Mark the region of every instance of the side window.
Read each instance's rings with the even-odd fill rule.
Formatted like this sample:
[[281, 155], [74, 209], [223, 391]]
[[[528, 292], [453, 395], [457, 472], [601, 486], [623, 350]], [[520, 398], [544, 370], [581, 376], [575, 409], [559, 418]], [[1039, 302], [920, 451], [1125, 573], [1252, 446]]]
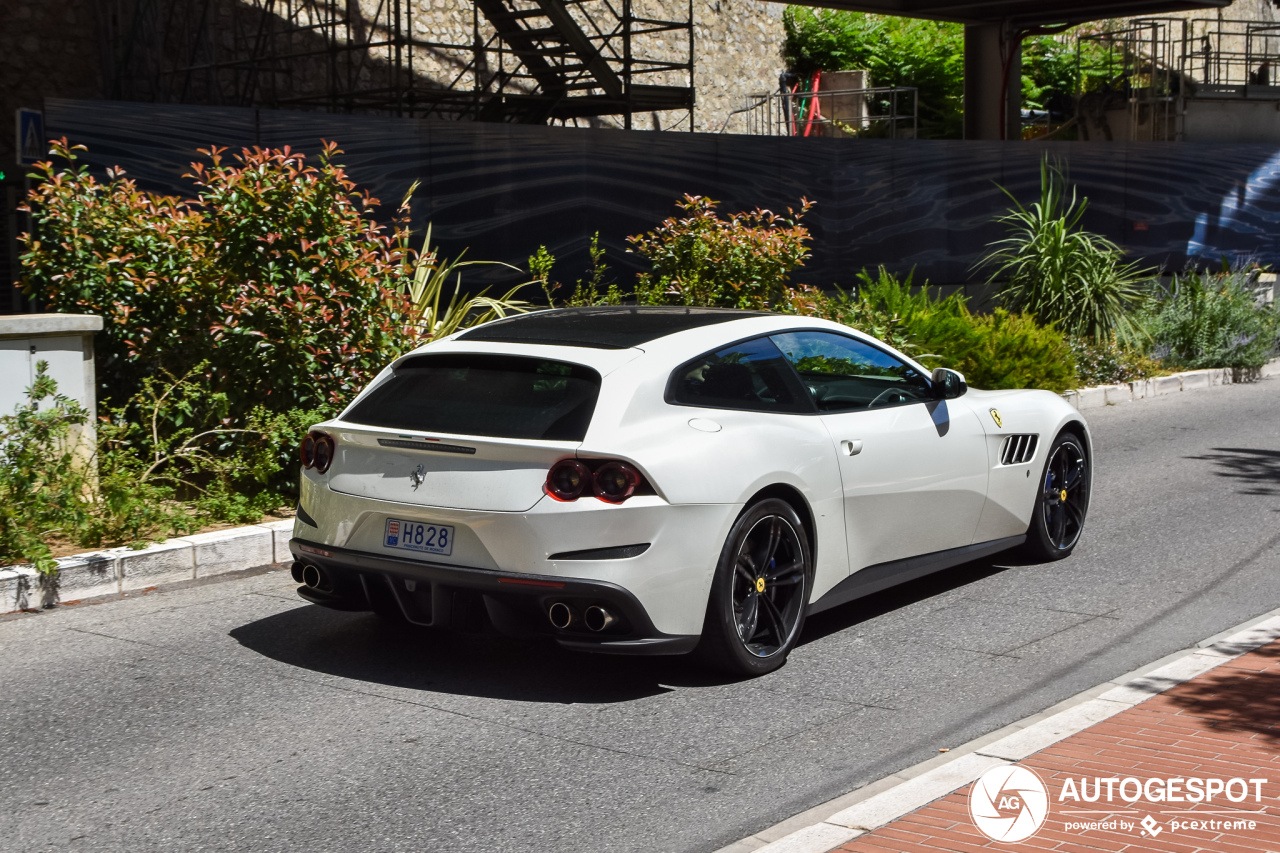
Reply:
[[818, 332], [796, 332], [771, 336], [773, 340], [797, 372], [819, 411], [837, 412], [906, 404], [930, 400], [934, 397], [929, 380], [912, 366], [889, 354], [859, 340], [834, 333]]
[[669, 387], [670, 402], [685, 405], [772, 412], [807, 412], [812, 411], [795, 386], [783, 355], [769, 338], [759, 338], [731, 346], [689, 362], [676, 370]]

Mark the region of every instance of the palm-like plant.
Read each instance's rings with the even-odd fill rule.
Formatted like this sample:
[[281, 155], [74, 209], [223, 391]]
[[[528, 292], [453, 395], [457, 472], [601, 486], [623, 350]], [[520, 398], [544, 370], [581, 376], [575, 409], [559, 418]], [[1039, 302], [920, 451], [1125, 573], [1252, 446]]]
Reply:
[[[461, 287], [461, 268], [469, 266], [498, 264], [520, 272], [518, 267], [496, 261], [464, 261], [465, 250], [455, 259], [443, 258], [431, 245], [431, 226], [429, 226], [412, 275], [401, 284], [400, 290], [410, 300], [409, 325], [412, 332], [424, 339], [442, 338], [462, 329], [530, 310], [532, 304], [514, 298], [518, 291], [535, 282], [525, 282], [515, 286], [498, 298], [487, 296], [488, 287], [463, 301]], [[447, 304], [442, 301], [448, 282], [457, 274], [452, 294]]]
[[993, 269], [992, 277], [1003, 282], [999, 299], [1010, 311], [1033, 314], [1042, 324], [1053, 324], [1070, 335], [1104, 340], [1116, 336], [1130, 341], [1143, 335], [1129, 315], [1143, 295], [1138, 285], [1155, 271], [1122, 262], [1124, 252], [1114, 242], [1079, 227], [1089, 201], [1077, 197], [1074, 186], [1067, 193], [1067, 181], [1060, 166], [1050, 165], [1046, 156], [1041, 163], [1040, 200], [1025, 208], [1005, 187], [1000, 188], [1013, 201], [1013, 209], [996, 220], [1008, 227], [1009, 236], [990, 245], [991, 251], [977, 266]]

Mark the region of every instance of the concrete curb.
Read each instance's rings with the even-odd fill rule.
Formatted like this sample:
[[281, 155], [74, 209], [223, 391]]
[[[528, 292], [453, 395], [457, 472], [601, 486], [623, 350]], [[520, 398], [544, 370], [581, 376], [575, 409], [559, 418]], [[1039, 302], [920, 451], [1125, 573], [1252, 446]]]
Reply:
[[291, 560], [288, 545], [295, 521], [290, 519], [170, 539], [139, 550], [116, 548], [59, 558], [57, 580], [53, 584], [43, 580], [31, 565], [0, 569], [0, 614], [49, 606], [238, 571]]
[[1209, 670], [1280, 638], [1280, 608], [1134, 671], [1098, 685], [1051, 708], [955, 748], [943, 755], [906, 769], [720, 849], [717, 853], [826, 853], [836, 847], [953, 793], [995, 766], [1014, 763]]
[[1280, 359], [1274, 359], [1255, 371], [1224, 368], [1191, 371], [1150, 379], [1079, 389], [1065, 392], [1061, 395], [1079, 411], [1199, 389], [1255, 381], [1262, 378], [1280, 375]]

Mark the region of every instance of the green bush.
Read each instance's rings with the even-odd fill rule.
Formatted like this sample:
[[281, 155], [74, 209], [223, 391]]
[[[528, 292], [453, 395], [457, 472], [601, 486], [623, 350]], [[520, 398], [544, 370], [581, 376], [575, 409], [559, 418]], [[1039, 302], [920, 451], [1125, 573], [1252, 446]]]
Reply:
[[[599, 246], [599, 231], [592, 235], [588, 248], [590, 263], [586, 278], [578, 278], [570, 297], [563, 303], [567, 307], [580, 307], [623, 304], [625, 297], [615, 280], [606, 281], [608, 266], [604, 260], [607, 251]], [[555, 308], [561, 284], [551, 279], [556, 259], [544, 246], [539, 246], [537, 252], [528, 259], [529, 270], [534, 282], [541, 284], [548, 305]]]
[[811, 289], [796, 292], [791, 303], [791, 310], [844, 323], [879, 338], [929, 367], [948, 367], [963, 373], [973, 386], [987, 389], [1040, 388], [1060, 392], [1075, 386], [1075, 363], [1064, 336], [1055, 329], [1039, 325], [1032, 317], [998, 309], [993, 315], [975, 315], [969, 311], [964, 297], [958, 294], [945, 297], [932, 296], [926, 287], [913, 292], [911, 274], [901, 281], [881, 266], [874, 277], [865, 271], [859, 274], [856, 296], [840, 292], [833, 298]]
[[810, 254], [805, 244], [810, 240], [808, 229], [799, 223], [813, 204], [802, 198], [799, 212], [789, 208], [785, 217], [760, 208], [723, 219], [715, 212], [719, 202], [704, 197], [687, 195], [676, 205], [689, 215], [665, 220], [653, 231], [628, 237], [632, 251], [650, 261], [654, 270], [637, 277], [636, 300], [643, 304], [667, 304], [762, 309], [785, 304], [788, 299], [787, 279], [790, 272], [802, 265]]
[[1001, 282], [1000, 300], [1009, 311], [1033, 314], [1041, 324], [1053, 324], [1070, 335], [1105, 340], [1117, 334], [1129, 341], [1141, 334], [1129, 316], [1142, 297], [1138, 283], [1151, 277], [1152, 271], [1122, 264], [1123, 252], [1116, 244], [1079, 226], [1089, 202], [1077, 198], [1074, 186], [1067, 198], [1067, 180], [1060, 166], [1050, 166], [1047, 157], [1041, 161], [1040, 200], [1026, 208], [1007, 190], [1001, 188], [1015, 205], [1009, 213], [996, 219], [1007, 227], [1009, 236], [992, 244], [988, 255], [978, 265], [991, 270], [992, 277]]
[[1076, 363], [1077, 376], [1081, 387], [1128, 382], [1145, 378], [1158, 371], [1159, 365], [1137, 348], [1121, 345], [1114, 339], [1098, 342], [1090, 339], [1070, 338], [1069, 344]]
[[84, 494], [88, 486], [84, 461], [76, 457], [76, 431], [85, 425], [89, 413], [74, 400], [58, 394], [56, 384], [47, 374], [47, 362], [39, 361], [35, 381], [27, 393], [27, 402], [11, 414], [0, 416], [0, 564], [23, 558], [31, 560], [42, 573], [51, 573], [55, 566], [45, 540], [80, 525], [87, 516], [84, 507]]
[[204, 151], [210, 162], [191, 165], [196, 197], [186, 200], [143, 193], [116, 168], [98, 183], [64, 139], [51, 152], [66, 165], [44, 162], [36, 166], [40, 183], [26, 202], [34, 223], [22, 256], [25, 290], [55, 312], [102, 314], [107, 325], [97, 344], [100, 398], [118, 404], [135, 397], [146, 377], [187, 374], [194, 365], [204, 363], [203, 384], [208, 393], [225, 395], [226, 415], [238, 423], [257, 405], [275, 412], [339, 404], [349, 398], [415, 338], [406, 297], [396, 290], [413, 259], [403, 226], [389, 234], [368, 215], [377, 202], [359, 191], [333, 159], [340, 151], [327, 143], [314, 166], [291, 150], [246, 150], [226, 161], [221, 148]]
[[[83, 547], [142, 543], [172, 535], [189, 533], [210, 522], [254, 523], [287, 501], [281, 490], [297, 488], [297, 438], [307, 427], [332, 415], [332, 410], [298, 410], [275, 414], [259, 406], [248, 415], [246, 428], [234, 428], [198, 420], [199, 413], [226, 409], [225, 394], [207, 395], [199, 378], [205, 366], [196, 364], [187, 376], [162, 382], [148, 377], [138, 395], [125, 406], [107, 408], [96, 429], [96, 442], [80, 442], [78, 430], [86, 426], [87, 412], [77, 403], [59, 394], [42, 361], [27, 400], [14, 414], [0, 417], [0, 563], [31, 562], [47, 575], [55, 569], [48, 542], [58, 539]], [[180, 419], [186, 424], [169, 431], [164, 426]]]
[[1191, 369], [1226, 367], [1248, 369], [1260, 367], [1275, 355], [1280, 344], [1280, 316], [1274, 307], [1259, 305], [1244, 273], [1223, 274], [1197, 273], [1175, 278], [1170, 287], [1157, 291], [1143, 308], [1139, 321], [1150, 337], [1154, 355], [1172, 367]]
[[918, 327], [922, 347], [940, 356], [928, 366], [944, 366], [960, 371], [973, 386], [989, 390], [1035, 388], [1061, 392], [1076, 386], [1075, 365], [1064, 336], [1055, 329], [1038, 324], [1032, 316], [1012, 313], [998, 307], [992, 314], [955, 317], [938, 314], [925, 318]]

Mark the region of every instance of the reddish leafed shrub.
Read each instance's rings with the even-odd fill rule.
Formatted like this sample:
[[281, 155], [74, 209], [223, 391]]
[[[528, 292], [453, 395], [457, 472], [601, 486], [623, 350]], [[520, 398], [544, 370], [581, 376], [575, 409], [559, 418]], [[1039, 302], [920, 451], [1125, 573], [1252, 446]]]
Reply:
[[759, 309], [780, 306], [788, 302], [787, 276], [809, 258], [809, 230], [799, 223], [814, 203], [802, 199], [799, 211], [788, 209], [785, 217], [761, 208], [734, 214], [723, 220], [717, 213], [718, 201], [686, 194], [677, 205], [688, 216], [664, 220], [655, 230], [627, 238], [632, 251], [651, 261], [654, 271], [641, 275], [635, 292], [639, 302]]
[[224, 148], [201, 151], [210, 162], [192, 164], [195, 198], [181, 199], [143, 193], [118, 169], [109, 171], [106, 182], [97, 182], [64, 139], [52, 148], [56, 159], [36, 166], [40, 183], [26, 203], [34, 222], [33, 234], [25, 235], [24, 288], [52, 311], [101, 314], [107, 325], [97, 347], [102, 395], [118, 404], [132, 397], [146, 376], [180, 375], [206, 360], [209, 392], [226, 394], [227, 416], [237, 419], [258, 404], [276, 412], [341, 404], [412, 341], [406, 325], [407, 300], [394, 289], [411, 265], [403, 207], [391, 230], [379, 225], [369, 214], [378, 202], [360, 191], [333, 159], [340, 151], [329, 143], [310, 166], [303, 154], [285, 150], [246, 149], [227, 160]]

